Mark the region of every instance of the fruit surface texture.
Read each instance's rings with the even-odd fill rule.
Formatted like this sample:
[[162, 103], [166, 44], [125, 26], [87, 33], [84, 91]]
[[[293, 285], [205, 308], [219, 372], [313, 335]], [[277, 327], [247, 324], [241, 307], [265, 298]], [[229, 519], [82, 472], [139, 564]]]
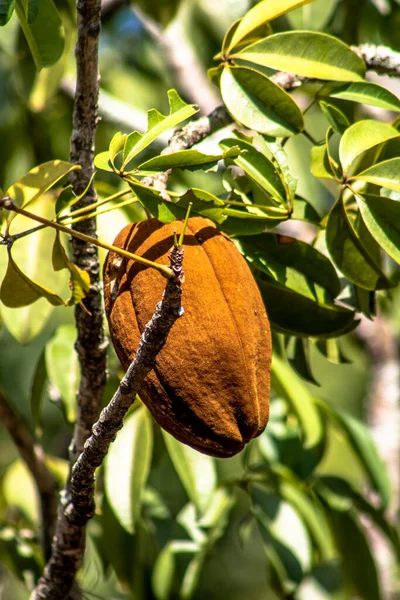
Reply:
[[[217, 229], [211, 220], [199, 217], [189, 219], [183, 242], [185, 253], [183, 265], [185, 276], [182, 299], [184, 313], [174, 325], [163, 348], [157, 357], [155, 367], [145, 379], [140, 396], [160, 425], [180, 441], [203, 453], [218, 457], [230, 457], [241, 451], [246, 443], [263, 432], [268, 420], [270, 373], [272, 350], [269, 322], [259, 291], [247, 264], [232, 241]], [[166, 281], [156, 270], [109, 252], [104, 269], [105, 306], [113, 345], [125, 370], [134, 358], [141, 335], [163, 293]], [[173, 232], [181, 233], [182, 221], [164, 224], [154, 218], [124, 227], [115, 240], [113, 245], [158, 263], [169, 265], [169, 252], [173, 244]]]

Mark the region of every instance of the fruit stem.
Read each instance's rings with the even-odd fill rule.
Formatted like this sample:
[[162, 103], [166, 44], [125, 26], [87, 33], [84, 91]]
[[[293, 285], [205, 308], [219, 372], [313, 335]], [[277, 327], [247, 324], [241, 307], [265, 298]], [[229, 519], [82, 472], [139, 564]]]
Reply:
[[184, 237], [188, 221], [192, 206], [193, 206], [193, 203], [191, 201], [188, 206], [188, 207], [185, 219], [181, 233], [179, 238], [178, 245], [179, 246], [181, 247], [183, 244]]

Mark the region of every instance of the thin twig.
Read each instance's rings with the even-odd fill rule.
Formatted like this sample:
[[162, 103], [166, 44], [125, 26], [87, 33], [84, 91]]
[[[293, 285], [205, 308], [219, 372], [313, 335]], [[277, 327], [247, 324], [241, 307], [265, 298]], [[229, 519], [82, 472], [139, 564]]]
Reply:
[[100, 466], [123, 423], [123, 419], [141, 386], [145, 377], [154, 366], [156, 358], [166, 341], [168, 334], [175, 322], [183, 313], [181, 302], [183, 275], [182, 265], [184, 252], [182, 247], [171, 249], [170, 262], [174, 277], [168, 280], [161, 302], [157, 305], [155, 313], [142, 334], [138, 350], [134, 359], [121, 382], [116, 393], [108, 405], [101, 413], [98, 421], [93, 427], [93, 432], [85, 444], [84, 450], [73, 466], [71, 479], [67, 488], [57, 522], [56, 531], [53, 542], [51, 558], [32, 596], [32, 600], [63, 600], [69, 593], [77, 571], [82, 563], [84, 552], [84, 538], [86, 524], [94, 513], [95, 470]]
[[42, 447], [36, 441], [30, 429], [9, 403], [3, 393], [0, 390], [0, 420], [6, 428], [14, 443], [22, 459], [32, 475], [39, 496], [40, 512], [40, 530], [41, 542], [46, 560], [50, 555], [52, 538], [57, 515], [58, 497], [57, 483], [53, 475], [46, 465], [44, 459], [44, 455]]

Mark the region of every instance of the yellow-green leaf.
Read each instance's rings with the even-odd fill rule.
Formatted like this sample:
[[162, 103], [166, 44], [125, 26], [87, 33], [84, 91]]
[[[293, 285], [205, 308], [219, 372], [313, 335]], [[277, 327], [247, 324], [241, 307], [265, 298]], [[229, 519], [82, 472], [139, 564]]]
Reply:
[[250, 129], [276, 137], [284, 137], [296, 134], [303, 130], [303, 121], [302, 114], [297, 105], [289, 95], [265, 76], [253, 69], [245, 67], [224, 68], [220, 81], [222, 98], [228, 110], [237, 121]]
[[363, 152], [375, 146], [388, 140], [399, 136], [400, 134], [394, 127], [386, 123], [374, 120], [363, 120], [355, 123], [346, 129], [340, 141], [339, 150], [340, 161], [344, 172], [345, 173], [355, 159]]
[[235, 47], [242, 39], [261, 25], [286, 13], [298, 7], [308, 3], [313, 0], [263, 0], [250, 9], [240, 22], [230, 41], [228, 49], [229, 50]]
[[275, 34], [246, 47], [233, 56], [252, 63], [279, 70], [288, 71], [299, 75], [323, 80], [344, 81], [357, 81], [362, 79], [365, 73], [365, 64], [343, 41], [324, 33], [304, 31], [295, 31]]
[[42, 164], [30, 170], [28, 174], [23, 177], [9, 188], [6, 193], [18, 207], [25, 207], [48, 190], [67, 174], [74, 170], [80, 169], [80, 166], [64, 161], [58, 160], [54, 160]]

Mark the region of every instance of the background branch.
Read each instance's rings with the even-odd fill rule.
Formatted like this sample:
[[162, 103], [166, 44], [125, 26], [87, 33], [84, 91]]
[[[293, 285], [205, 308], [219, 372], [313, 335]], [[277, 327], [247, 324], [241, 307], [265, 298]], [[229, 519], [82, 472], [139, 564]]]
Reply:
[[171, 249], [170, 264], [175, 276], [167, 282], [162, 301], [157, 305], [155, 314], [147, 325], [143, 334], [135, 357], [108, 406], [102, 411], [99, 420], [93, 427], [93, 433], [85, 444], [84, 450], [73, 466], [71, 478], [65, 493], [57, 522], [51, 557], [33, 594], [32, 600], [62, 600], [68, 595], [73, 584], [76, 573], [82, 563], [84, 552], [84, 539], [86, 523], [94, 514], [95, 469], [100, 466], [108, 451], [109, 446], [122, 426], [124, 417], [140, 388], [145, 377], [154, 366], [156, 358], [166, 341], [169, 332], [175, 322], [183, 313], [181, 302], [183, 275], [182, 265], [184, 252], [182, 247]]
[[30, 429], [20, 416], [16, 414], [12, 406], [7, 400], [4, 394], [0, 390], [0, 421], [4, 424], [20, 455], [32, 476], [39, 496], [40, 514], [40, 536], [45, 558], [48, 559], [50, 555], [52, 538], [57, 514], [58, 498], [58, 490], [57, 483], [53, 475], [46, 465], [44, 459], [44, 455], [42, 447], [36, 441]]
[[[72, 463], [82, 451], [85, 441], [91, 433], [91, 427], [99, 415], [106, 378], [106, 355], [107, 343], [103, 328], [103, 316], [100, 290], [101, 286], [98, 254], [95, 246], [74, 238], [72, 242], [73, 258], [75, 264], [90, 273], [92, 287], [84, 300], [84, 307], [77, 305], [75, 312], [77, 331], [76, 349], [78, 353], [81, 369], [81, 381], [77, 401], [77, 417], [70, 449]], [[78, 34], [75, 52], [76, 57], [77, 73], [73, 118], [73, 129], [71, 139], [71, 162], [80, 164], [82, 169], [70, 175], [75, 195], [81, 194], [87, 187], [94, 171], [94, 147], [97, 122], [97, 110], [99, 79], [98, 70], [98, 46], [101, 24], [100, 20], [101, 0], [77, 0]], [[75, 230], [96, 238], [96, 219], [92, 218], [80, 222], [73, 226]], [[97, 198], [95, 190], [92, 185], [88, 192], [76, 206], [78, 210], [95, 202]]]

